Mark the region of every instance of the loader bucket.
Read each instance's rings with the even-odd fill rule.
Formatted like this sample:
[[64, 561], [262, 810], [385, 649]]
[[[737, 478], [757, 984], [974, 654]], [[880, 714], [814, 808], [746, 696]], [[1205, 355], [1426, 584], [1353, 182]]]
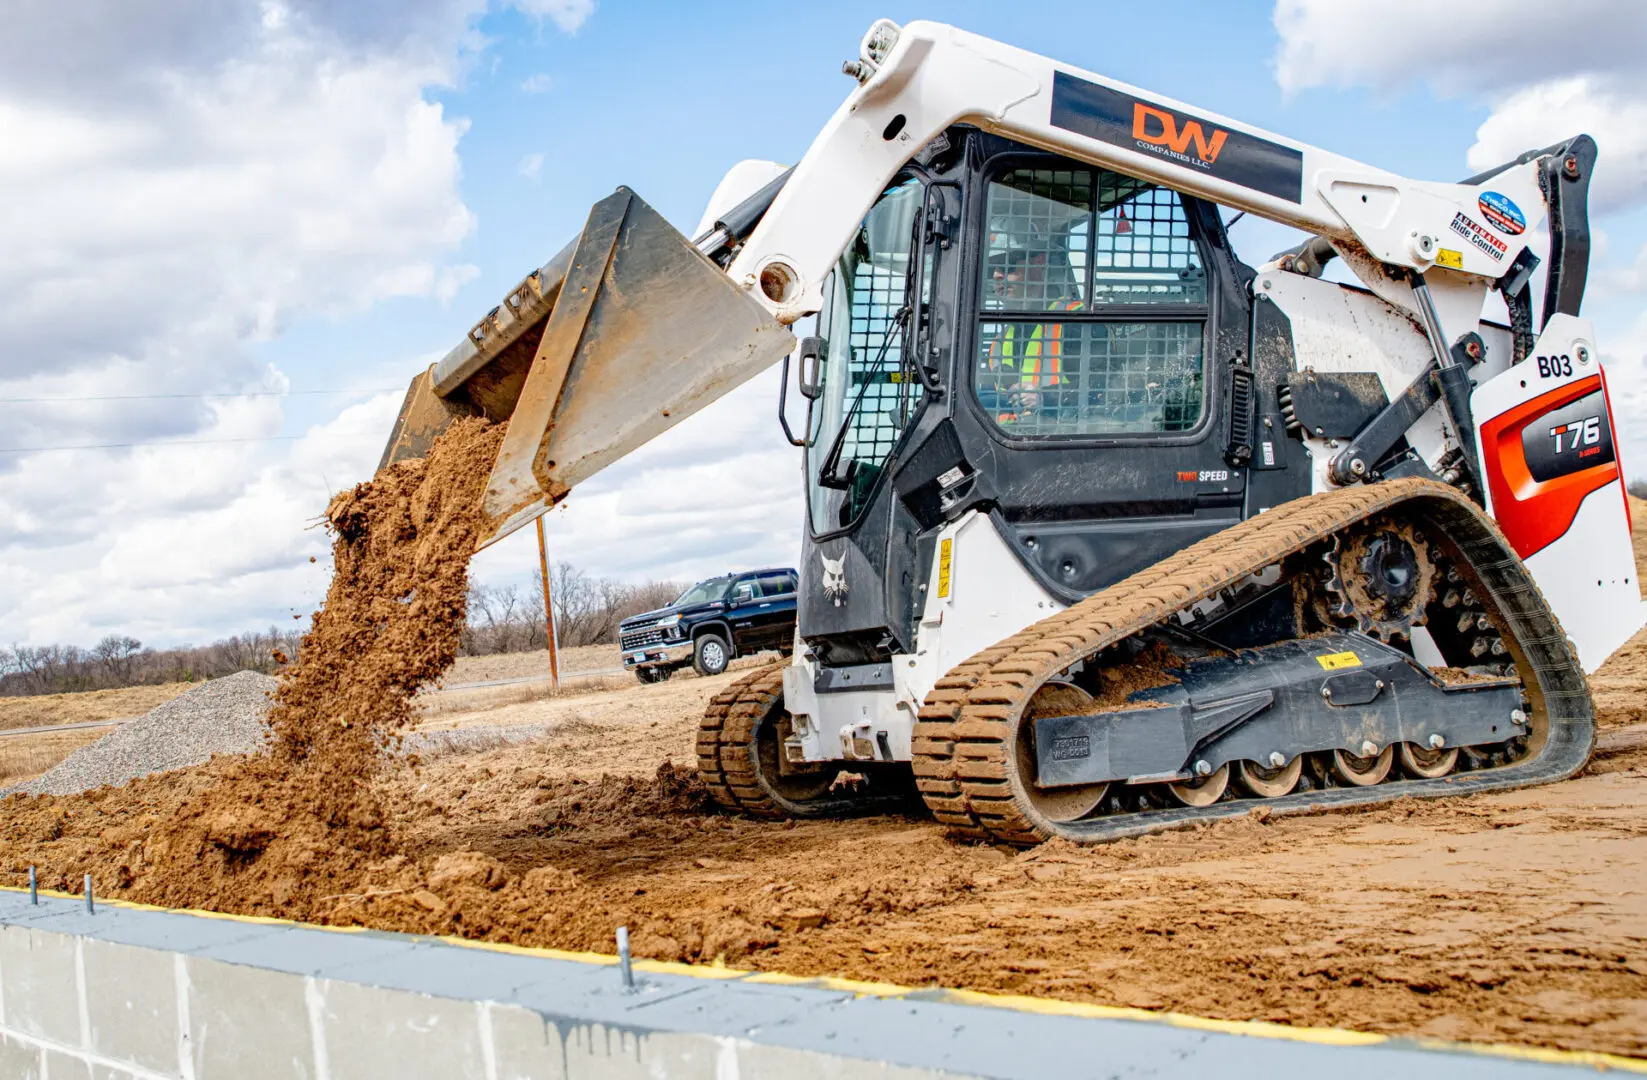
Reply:
[[465, 341], [411, 383], [379, 467], [426, 454], [434, 438], [459, 416], [478, 415], [509, 424], [483, 498], [491, 529], [481, 548], [495, 542], [550, 509], [576, 485], [782, 358], [794, 347], [792, 334], [632, 191], [622, 187], [594, 207], [579, 238], [524, 281], [471, 330]]

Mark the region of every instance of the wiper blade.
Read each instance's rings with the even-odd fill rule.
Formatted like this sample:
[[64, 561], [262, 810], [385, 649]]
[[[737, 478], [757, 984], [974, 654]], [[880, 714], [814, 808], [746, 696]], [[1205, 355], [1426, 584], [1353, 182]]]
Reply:
[[865, 370], [865, 377], [851, 405], [843, 417], [840, 427], [821, 464], [817, 478], [818, 486], [839, 490], [844, 489], [850, 482], [850, 477], [837, 476], [837, 471], [847, 434], [869, 388], [885, 363], [889, 348], [895, 336], [901, 333], [911, 313], [911, 308], [907, 304], [898, 310], [888, 327], [875, 360], [871, 366]]

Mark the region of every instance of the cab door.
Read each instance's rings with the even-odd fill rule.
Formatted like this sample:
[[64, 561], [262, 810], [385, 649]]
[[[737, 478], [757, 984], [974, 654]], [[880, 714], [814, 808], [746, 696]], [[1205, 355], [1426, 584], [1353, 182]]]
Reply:
[[978, 244], [973, 253], [970, 339], [956, 349], [969, 370], [957, 373], [956, 429], [967, 458], [986, 473], [995, 523], [1029, 569], [1055, 594], [1074, 601], [1241, 519], [1246, 473], [1228, 460], [1228, 369], [1245, 349], [1248, 304], [1215, 207], [1149, 182], [1037, 153], [1009, 152], [983, 160], [970, 187]]

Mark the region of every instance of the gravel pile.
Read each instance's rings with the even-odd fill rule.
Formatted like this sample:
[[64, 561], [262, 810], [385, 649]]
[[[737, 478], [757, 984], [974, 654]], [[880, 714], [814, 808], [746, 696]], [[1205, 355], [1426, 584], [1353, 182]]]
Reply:
[[115, 729], [111, 734], [78, 750], [40, 777], [7, 790], [4, 794], [17, 793], [66, 795], [109, 785], [119, 785], [143, 776], [203, 763], [216, 754], [241, 754], [261, 750], [267, 739], [268, 696], [278, 680], [255, 672], [245, 671], [204, 684]]

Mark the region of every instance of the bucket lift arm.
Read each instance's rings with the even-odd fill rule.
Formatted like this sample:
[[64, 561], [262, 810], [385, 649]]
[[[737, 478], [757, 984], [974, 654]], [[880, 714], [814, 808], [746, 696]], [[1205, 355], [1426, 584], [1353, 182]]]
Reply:
[[846, 69], [859, 82], [797, 165], [690, 243], [627, 188], [596, 205], [581, 236], [509, 294], [446, 358], [413, 381], [383, 464], [422, 453], [452, 416], [479, 413], [511, 424], [485, 496], [494, 541], [551, 507], [573, 486], [785, 356], [794, 346], [787, 326], [820, 309], [824, 281], [882, 189], [915, 153], [954, 124], [963, 123], [1305, 230], [1331, 246], [1375, 294], [1409, 312], [1445, 367], [1454, 342], [1478, 328], [1489, 287], [1522, 301], [1541, 248], [1551, 263], [1543, 315], [1576, 314], [1587, 260], [1583, 202], [1595, 145], [1585, 136], [1462, 184], [1415, 181], [940, 23], [874, 24]]

